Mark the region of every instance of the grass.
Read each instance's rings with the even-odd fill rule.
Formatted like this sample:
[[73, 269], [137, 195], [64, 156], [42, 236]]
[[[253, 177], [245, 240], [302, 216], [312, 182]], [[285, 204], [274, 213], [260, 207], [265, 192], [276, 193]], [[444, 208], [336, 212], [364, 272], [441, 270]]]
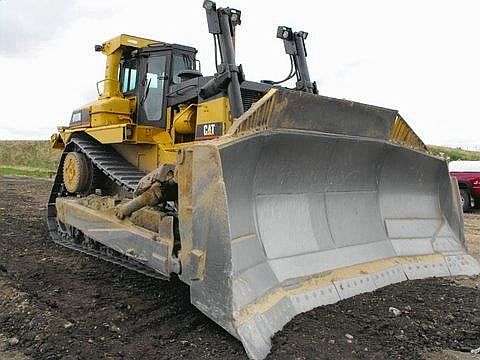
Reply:
[[480, 152], [474, 151], [465, 150], [460, 148], [453, 148], [431, 145], [429, 145], [428, 148], [430, 153], [437, 156], [444, 158], [449, 161], [462, 160], [476, 160], [476, 161], [480, 160]]
[[47, 178], [51, 177], [55, 174], [61, 152], [57, 150], [51, 149], [49, 141], [0, 141], [0, 175], [12, 175], [36, 177]]
[[26, 167], [22, 166], [18, 166], [0, 165], [0, 175], [5, 175], [24, 176], [40, 178], [52, 178], [55, 173], [54, 171], [46, 169]]
[[[49, 141], [0, 141], [0, 175], [12, 175], [50, 178], [55, 174], [61, 152], [58, 150], [51, 149]], [[449, 161], [458, 160], [480, 160], [480, 152], [464, 150], [460, 148], [453, 148], [431, 145], [428, 146], [430, 154], [442, 157]]]

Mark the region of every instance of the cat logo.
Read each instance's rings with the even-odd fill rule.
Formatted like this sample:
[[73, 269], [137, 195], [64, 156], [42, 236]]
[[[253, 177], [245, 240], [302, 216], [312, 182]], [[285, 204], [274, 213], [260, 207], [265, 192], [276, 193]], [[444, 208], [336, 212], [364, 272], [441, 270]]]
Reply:
[[195, 135], [195, 139], [210, 139], [224, 135], [223, 134], [223, 123], [221, 122], [214, 122], [216, 123], [199, 124], [197, 125]]
[[207, 137], [208, 136], [214, 136], [215, 134], [215, 125], [214, 123], [212, 124], [207, 124], [203, 125], [203, 136]]

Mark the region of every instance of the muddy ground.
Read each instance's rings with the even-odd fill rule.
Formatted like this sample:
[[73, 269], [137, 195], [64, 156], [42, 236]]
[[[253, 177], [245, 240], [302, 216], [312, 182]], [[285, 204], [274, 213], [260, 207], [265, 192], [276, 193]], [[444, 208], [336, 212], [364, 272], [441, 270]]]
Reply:
[[[188, 286], [177, 280], [162, 282], [57, 246], [49, 241], [44, 221], [46, 201], [51, 182], [26, 178], [0, 177], [0, 359], [222, 359], [246, 359], [243, 349], [239, 342], [189, 304]], [[457, 279], [433, 279], [401, 283], [299, 315], [274, 337], [270, 359], [408, 359], [424, 358], [446, 360], [475, 358], [469, 351], [480, 347], [480, 277]], [[466, 215], [467, 235], [471, 249], [478, 257], [480, 238], [480, 213]], [[401, 310], [399, 317], [388, 311], [391, 306]]]

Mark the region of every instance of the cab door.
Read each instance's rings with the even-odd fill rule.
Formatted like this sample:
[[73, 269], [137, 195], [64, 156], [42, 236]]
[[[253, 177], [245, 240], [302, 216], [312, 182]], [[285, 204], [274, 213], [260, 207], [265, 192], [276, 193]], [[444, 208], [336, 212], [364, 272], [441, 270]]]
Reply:
[[142, 55], [140, 63], [140, 72], [142, 75], [139, 81], [139, 89], [137, 100], [137, 123], [141, 125], [146, 125], [164, 128], [166, 127], [165, 115], [166, 93], [168, 88], [168, 84], [170, 63], [170, 56], [169, 52], [159, 52]]

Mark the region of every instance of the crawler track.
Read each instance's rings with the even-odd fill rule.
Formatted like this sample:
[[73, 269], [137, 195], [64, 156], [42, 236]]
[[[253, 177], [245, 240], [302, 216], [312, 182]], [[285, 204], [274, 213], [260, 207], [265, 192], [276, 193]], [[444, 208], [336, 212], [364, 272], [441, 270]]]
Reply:
[[86, 136], [79, 136], [72, 139], [67, 145], [61, 157], [50, 195], [47, 207], [47, 221], [50, 238], [56, 243], [71, 249], [114, 263], [149, 276], [161, 279], [166, 279], [164, 276], [145, 266], [141, 263], [113, 250], [86, 236], [79, 230], [68, 225], [61, 223], [57, 218], [55, 203], [57, 198], [67, 195], [63, 185], [63, 176], [62, 172], [64, 159], [67, 153], [71, 151], [77, 151], [86, 155], [96, 172], [101, 172], [110, 179], [126, 193], [129, 194], [133, 193], [139, 181], [145, 174], [123, 159], [114, 149], [107, 145], [100, 144], [95, 140]]

